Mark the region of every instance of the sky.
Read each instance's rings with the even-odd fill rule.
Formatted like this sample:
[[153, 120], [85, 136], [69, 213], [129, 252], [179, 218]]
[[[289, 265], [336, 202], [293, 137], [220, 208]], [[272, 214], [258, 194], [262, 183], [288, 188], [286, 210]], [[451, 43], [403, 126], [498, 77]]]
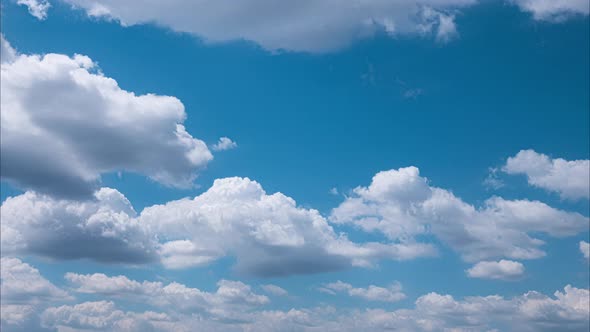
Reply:
[[1, 211], [1, 330], [8, 331], [588, 331], [590, 324], [590, 25], [588, 0], [487, 0], [246, 1], [1, 0]]

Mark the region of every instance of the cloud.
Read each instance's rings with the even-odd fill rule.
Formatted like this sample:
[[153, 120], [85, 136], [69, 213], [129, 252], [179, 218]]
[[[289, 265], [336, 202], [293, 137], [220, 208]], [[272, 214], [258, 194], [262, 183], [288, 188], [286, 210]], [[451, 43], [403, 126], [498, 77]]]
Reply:
[[232, 141], [230, 138], [226, 137], [221, 137], [218, 142], [214, 145], [212, 147], [213, 150], [217, 151], [221, 151], [233, 149], [237, 147], [238, 146], [236, 142]]
[[125, 197], [115, 189], [103, 188], [96, 192], [93, 200], [79, 201], [60, 199], [32, 192], [9, 198], [2, 205], [2, 251], [6, 253], [32, 254], [57, 259], [76, 259], [85, 258], [107, 263], [142, 264], [159, 261], [166, 267], [174, 269], [205, 265], [222, 257], [231, 256], [237, 259], [237, 269], [245, 273], [261, 276], [272, 276], [330, 271], [354, 267], [372, 267], [380, 259], [404, 260], [435, 255], [433, 245], [417, 243], [355, 243], [347, 239], [346, 234], [337, 234], [317, 210], [300, 208], [293, 199], [280, 193], [268, 195], [256, 181], [236, 177], [216, 180], [211, 188], [193, 199], [183, 199], [149, 207], [138, 215]]
[[17, 258], [7, 257], [2, 257], [0, 263], [1, 267], [0, 272], [1, 297], [0, 314], [0, 329], [3, 331], [20, 331], [27, 332], [44, 330], [40, 327], [38, 316], [38, 311], [42, 309], [47, 303], [72, 300], [72, 298], [66, 291], [59, 288], [50, 282], [41, 275], [37, 269]]
[[589, 290], [577, 288], [567, 285], [562, 292], [557, 290], [552, 297], [533, 291], [509, 299], [497, 295], [485, 296], [472, 296], [459, 300], [450, 295], [434, 293], [425, 294], [417, 299], [413, 308], [388, 311], [383, 309], [345, 310], [328, 307], [322, 307], [282, 310], [267, 310], [247, 312], [240, 315], [241, 320], [232, 321], [211, 319], [197, 314], [176, 314], [148, 311], [142, 313], [124, 312], [116, 308], [112, 301], [87, 302], [75, 305], [48, 308], [42, 315], [45, 326], [54, 327], [87, 328], [91, 330], [105, 329], [115, 331], [144, 331], [148, 330], [161, 331], [192, 331], [196, 329], [211, 331], [379, 331], [392, 329], [398, 331], [480, 331], [493, 330], [544, 331], [588, 331]]
[[0, 272], [2, 300], [2, 304], [36, 304], [48, 299], [55, 300], [64, 300], [69, 298], [69, 295], [63, 290], [57, 287], [43, 277], [41, 275], [37, 269], [24, 262], [17, 258], [1, 257], [1, 264], [2, 268]]
[[88, 294], [95, 294], [114, 299], [120, 298], [130, 301], [147, 304], [162, 309], [168, 309], [173, 313], [193, 314], [197, 313], [204, 314], [213, 319], [231, 319], [239, 313], [270, 303], [268, 297], [253, 293], [250, 286], [238, 281], [220, 280], [217, 284], [218, 288], [214, 293], [206, 292], [195, 288], [191, 288], [179, 283], [173, 282], [166, 285], [160, 282], [141, 281], [129, 280], [126, 276], [118, 276], [110, 277], [100, 273], [84, 275], [72, 273], [67, 273], [65, 277], [71, 285], [73, 291]]
[[371, 285], [366, 288], [355, 288], [351, 285], [338, 280], [338, 281], [331, 283], [325, 285], [318, 290], [334, 295], [339, 292], [345, 292], [350, 296], [359, 297], [369, 301], [396, 302], [405, 299], [406, 295], [402, 291], [402, 287], [400, 283], [396, 282], [386, 288], [373, 285]]
[[267, 285], [262, 285], [261, 288], [266, 292], [273, 295], [278, 296], [284, 296], [288, 295], [288, 292], [284, 289], [278, 286], [271, 284], [265, 284]]
[[26, 6], [30, 14], [40, 20], [46, 19], [48, 10], [51, 6], [48, 0], [17, 0], [17, 4]]
[[580, 241], [579, 244], [579, 248], [585, 259], [588, 260], [590, 259], [590, 243], [584, 241]]
[[410, 310], [403, 309], [391, 312], [380, 309], [370, 309], [359, 313], [348, 321], [350, 325], [366, 326], [368, 330], [374, 330], [393, 329], [403, 331], [441, 331], [457, 329], [463, 331], [484, 331], [493, 328], [521, 331], [584, 331], [588, 329], [588, 323], [589, 293], [587, 289], [579, 289], [567, 285], [564, 292], [555, 292], [555, 298], [551, 298], [537, 292], [529, 292], [523, 295], [508, 299], [495, 295], [482, 297], [478, 296], [466, 298], [462, 301], [456, 300], [450, 295], [441, 295], [437, 293], [430, 293], [422, 296], [416, 300], [414, 309]]
[[535, 20], [555, 22], [563, 21], [573, 16], [579, 15], [586, 16], [589, 14], [590, 8], [590, 3], [586, 0], [511, 0], [511, 2], [515, 4], [523, 11], [531, 13]]
[[182, 124], [186, 116], [183, 105], [177, 98], [152, 94], [138, 95], [121, 89], [114, 80], [103, 75], [91, 59], [81, 55], [70, 57], [61, 54], [33, 55], [16, 55], [7, 42], [3, 41], [1, 88], [2, 97], [1, 104], [1, 168], [2, 178], [22, 188], [64, 197], [89, 198], [97, 188], [101, 174], [118, 171], [125, 171], [143, 174], [165, 185], [179, 187], [191, 187], [198, 171], [212, 159], [212, 155], [203, 141], [193, 138]]
[[95, 195], [94, 200], [76, 201], [53, 198], [49, 196], [30, 192], [6, 199], [1, 206], [2, 222], [2, 253], [32, 254], [55, 259], [74, 259], [87, 258], [106, 263], [122, 263], [139, 264], [157, 260], [157, 243], [147, 230], [133, 218], [136, 214], [128, 200], [118, 191], [108, 188], [101, 188]]
[[408, 167], [376, 173], [369, 187], [358, 187], [354, 189], [353, 194], [331, 212], [330, 221], [337, 224], [352, 224], [367, 232], [380, 232], [393, 241], [409, 244], [415, 244], [419, 236], [434, 236], [460, 253], [464, 260], [471, 262], [493, 258], [532, 259], [541, 257], [546, 254], [539, 248], [545, 243], [541, 240], [533, 237], [533, 233], [543, 233], [556, 237], [567, 237], [586, 231], [590, 220], [578, 213], [561, 211], [538, 201], [518, 200], [506, 200], [499, 197], [493, 197], [487, 200], [481, 208], [477, 208], [463, 201], [447, 190], [429, 186], [427, 179], [420, 176], [418, 168]]
[[498, 175], [499, 169], [497, 168], [491, 167], [493, 168], [489, 168], [489, 172], [487, 178], [483, 181], [483, 185], [489, 190], [497, 190], [505, 186], [504, 182], [500, 179]]
[[84, 302], [73, 306], [65, 305], [46, 309], [41, 316], [41, 320], [43, 327], [61, 330], [65, 327], [70, 329], [64, 330], [105, 331], [154, 331], [157, 323], [168, 322], [172, 319], [166, 314], [151, 312], [140, 313], [124, 312], [116, 308], [114, 302], [110, 301], [98, 301], [94, 302]]
[[212, 43], [240, 40], [252, 41], [270, 51], [285, 50], [312, 52], [327, 52], [343, 48], [358, 40], [369, 38], [380, 32], [394, 37], [407, 35], [422, 36], [432, 36], [437, 40], [444, 42], [456, 34], [453, 11], [474, 4], [475, 0], [430, 0], [390, 1], [374, 0], [358, 2], [345, 2], [329, 0], [310, 0], [278, 3], [266, 0], [251, 0], [240, 2], [237, 6], [234, 1], [195, 2], [188, 0], [177, 1], [173, 3], [149, 2], [140, 5], [128, 0], [63, 0], [74, 7], [84, 9], [89, 16], [119, 21], [122, 26], [152, 23], [171, 28], [176, 31], [190, 33]]
[[0, 63], [8, 63], [14, 61], [17, 55], [16, 51], [5, 38], [3, 34], [0, 34]]
[[524, 275], [525, 269], [522, 263], [508, 260], [501, 260], [499, 261], [483, 261], [476, 264], [471, 268], [466, 271], [468, 276], [472, 278], [492, 279], [509, 280], [514, 280]]
[[525, 174], [530, 185], [550, 191], [557, 192], [562, 198], [574, 200], [583, 198], [590, 199], [590, 160], [578, 160], [570, 161], [559, 158], [553, 159], [546, 155], [538, 153], [533, 150], [522, 150], [513, 157], [508, 158], [506, 164], [503, 168], [503, 171], [509, 174]]

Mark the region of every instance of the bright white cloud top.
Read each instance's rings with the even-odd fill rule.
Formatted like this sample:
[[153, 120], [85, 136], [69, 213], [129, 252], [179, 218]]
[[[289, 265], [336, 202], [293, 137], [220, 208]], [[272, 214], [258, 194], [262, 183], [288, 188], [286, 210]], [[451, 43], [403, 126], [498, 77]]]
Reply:
[[492, 279], [513, 280], [523, 276], [525, 269], [523, 263], [507, 260], [502, 260], [498, 261], [485, 261], [479, 262], [466, 271], [468, 276], [472, 278]]
[[563, 199], [573, 199], [590, 198], [590, 160], [578, 160], [570, 161], [559, 158], [553, 159], [544, 154], [538, 153], [532, 150], [522, 150], [513, 157], [508, 158], [506, 164], [503, 168], [504, 172], [511, 174], [522, 174], [526, 175], [530, 185], [550, 191], [557, 192]]
[[388, 239], [414, 245], [419, 235], [434, 235], [455, 250], [460, 253], [464, 260], [471, 262], [496, 258], [531, 259], [543, 257], [546, 253], [540, 248], [545, 242], [532, 236], [532, 232], [540, 232], [555, 237], [565, 237], [574, 235], [588, 230], [589, 219], [581, 214], [559, 210], [538, 201], [520, 200], [508, 200], [498, 197], [493, 197], [485, 201], [483, 207], [478, 208], [463, 201], [448, 190], [430, 186], [427, 179], [421, 176], [417, 167], [408, 167], [376, 173], [368, 187], [356, 187], [352, 195], [332, 211], [330, 220], [337, 224], [352, 224], [367, 232], [379, 232], [385, 235]]
[[116, 81], [103, 75], [91, 59], [81, 55], [71, 57], [59, 54], [35, 55], [18, 55], [2, 37], [1, 116], [1, 164], [2, 178], [22, 188], [68, 197], [90, 197], [97, 188], [101, 174], [118, 171], [125, 171], [143, 174], [165, 185], [179, 187], [191, 187], [198, 171], [212, 159], [212, 155], [204, 142], [191, 136], [182, 124], [186, 117], [183, 104], [177, 98], [150, 94], [138, 96], [119, 87]]

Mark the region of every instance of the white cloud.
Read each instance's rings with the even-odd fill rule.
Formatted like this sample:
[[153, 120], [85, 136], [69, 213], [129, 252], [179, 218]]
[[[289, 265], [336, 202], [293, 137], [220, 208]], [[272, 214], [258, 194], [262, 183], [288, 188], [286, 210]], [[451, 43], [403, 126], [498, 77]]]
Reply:
[[452, 296], [433, 293], [422, 296], [416, 300], [416, 307], [412, 310], [400, 310], [389, 312], [380, 309], [372, 310], [367, 310], [357, 316], [353, 320], [371, 327], [375, 330], [392, 328], [403, 331], [441, 331], [455, 328], [462, 331], [483, 331], [496, 327], [502, 330], [531, 331], [550, 331], [554, 330], [569, 331], [585, 331], [588, 326], [589, 290], [575, 288], [567, 285], [564, 293], [556, 292], [554, 299], [536, 292], [530, 292], [512, 299], [507, 299], [496, 295], [481, 297], [468, 297], [461, 301], [455, 300]]
[[511, 280], [517, 279], [523, 275], [525, 271], [525, 269], [522, 263], [508, 260], [502, 260], [498, 261], [485, 261], [479, 262], [466, 271], [468, 276], [472, 278], [492, 279]]
[[284, 289], [278, 286], [271, 284], [267, 284], [265, 285], [261, 285], [261, 288], [266, 292], [273, 295], [278, 296], [284, 296], [288, 295], [288, 292]]
[[402, 287], [400, 283], [396, 282], [385, 288], [373, 285], [370, 285], [366, 288], [356, 288], [349, 284], [339, 280], [335, 282], [326, 284], [318, 290], [334, 295], [339, 292], [345, 292], [350, 296], [359, 297], [369, 301], [396, 302], [405, 299], [406, 295], [402, 291]]
[[590, 243], [584, 241], [580, 241], [579, 244], [579, 248], [585, 259], [588, 260], [590, 259]]
[[37, 269], [17, 258], [6, 257], [2, 257], [0, 263], [0, 288], [1, 299], [0, 312], [0, 329], [3, 331], [21, 331], [25, 332], [38, 331], [42, 330], [39, 325], [38, 312], [40, 310], [49, 303], [53, 303], [57, 301], [67, 301], [73, 298], [65, 291], [59, 288], [43, 277]]
[[420, 176], [418, 168], [408, 167], [376, 173], [369, 187], [356, 187], [354, 194], [332, 211], [330, 221], [339, 224], [353, 224], [367, 232], [380, 232], [390, 239], [402, 243], [416, 243], [417, 236], [434, 235], [460, 253], [465, 260], [472, 262], [494, 258], [530, 259], [542, 257], [545, 253], [539, 247], [544, 244], [542, 240], [532, 237], [532, 233], [544, 233], [556, 237], [570, 236], [587, 230], [589, 223], [588, 218], [576, 213], [557, 210], [537, 201], [519, 200], [508, 201], [496, 196], [488, 199], [480, 209], [464, 202], [446, 190], [429, 186], [427, 179]]
[[587, 289], [580, 289], [567, 285], [562, 292], [555, 292], [553, 298], [537, 292], [531, 292], [511, 298], [505, 298], [497, 295], [485, 296], [473, 296], [458, 300], [450, 295], [431, 293], [422, 296], [417, 299], [413, 308], [390, 311], [379, 309], [353, 310], [340, 310], [329, 307], [320, 307], [305, 309], [251, 311], [238, 316], [239, 320], [217, 320], [194, 314], [190, 315], [184, 314], [176, 315], [152, 312], [137, 313], [120, 311], [109, 301], [89, 302], [71, 306], [48, 308], [43, 315], [43, 321], [46, 326], [59, 327], [102, 329], [117, 331], [135, 331], [143, 323], [143, 330], [168, 331], [192, 331], [196, 330], [219, 331], [379, 331], [390, 329], [398, 331], [476, 331], [499, 330], [536, 331], [587, 331], [589, 316], [589, 293]]
[[162, 259], [164, 264], [172, 268], [186, 267], [196, 265], [190, 262], [208, 261], [231, 254], [237, 258], [237, 268], [242, 271], [258, 275], [279, 275], [328, 271], [354, 266], [371, 266], [376, 259], [408, 259], [433, 254], [432, 247], [427, 245], [366, 243], [358, 244], [351, 242], [343, 234], [337, 235], [332, 228], [317, 210], [300, 208], [293, 199], [280, 193], [268, 195], [258, 183], [245, 178], [235, 178], [217, 179], [211, 188], [192, 200], [186, 199], [146, 208], [138, 218], [140, 223], [159, 235], [167, 251]]
[[570, 161], [559, 158], [552, 159], [546, 155], [538, 153], [532, 150], [522, 150], [513, 157], [508, 158], [506, 164], [503, 168], [503, 171], [509, 174], [525, 174], [530, 185], [559, 193], [562, 198], [567, 199], [573, 199], [590, 198], [590, 160], [578, 160]]
[[253, 293], [250, 286], [238, 281], [221, 280], [217, 283], [218, 289], [214, 292], [208, 292], [193, 288], [174, 282], [165, 285], [161, 282], [154, 282], [146, 281], [140, 282], [130, 279], [125, 276], [118, 276], [110, 277], [100, 273], [86, 275], [67, 273], [65, 277], [70, 283], [74, 292], [90, 294], [95, 294], [116, 299], [120, 298], [150, 305], [162, 309], [169, 310], [171, 314], [180, 312], [190, 314], [200, 313], [220, 319], [227, 319], [254, 308], [269, 303], [268, 297]]
[[48, 10], [51, 6], [48, 0], [17, 0], [17, 4], [26, 6], [30, 14], [40, 20], [46, 19]]
[[156, 241], [134, 218], [136, 214], [128, 200], [118, 191], [108, 188], [103, 188], [95, 194], [94, 200], [76, 201], [57, 199], [45, 195], [28, 192], [18, 196], [7, 198], [1, 205], [2, 233], [1, 243], [3, 254], [12, 253], [34, 254], [56, 259], [67, 259], [90, 258], [102, 262], [143, 263], [157, 260]]
[[2, 304], [36, 304], [48, 300], [64, 300], [70, 297], [64, 290], [58, 288], [42, 276], [37, 269], [24, 262], [17, 258], [2, 257], [0, 262], [2, 267], [0, 272]]
[[91, 59], [81, 55], [70, 57], [61, 54], [33, 55], [17, 55], [4, 40], [2, 44], [1, 107], [1, 168], [2, 178], [22, 188], [69, 197], [91, 196], [104, 172], [126, 171], [143, 174], [165, 185], [181, 187], [190, 187], [200, 169], [212, 159], [212, 155], [203, 141], [194, 138], [187, 132], [182, 124], [186, 116], [183, 105], [177, 98], [150, 94], [138, 96], [119, 87], [116, 81], [103, 75]]
[[221, 137], [218, 142], [212, 146], [212, 149], [216, 151], [221, 151], [233, 149], [237, 147], [238, 146], [236, 142], [232, 141], [230, 138], [226, 137]]
[[9, 62], [13, 62], [17, 55], [16, 51], [5, 38], [3, 34], [0, 34], [0, 63]]
[[536, 20], [549, 21], [562, 21], [576, 15], [588, 15], [590, 10], [590, 3], [586, 0], [509, 0], [513, 3], [520, 7], [520, 10], [531, 13]]
[[438, 40], [445, 41], [456, 34], [453, 11], [474, 4], [476, 0], [433, 0], [387, 1], [379, 0], [355, 1], [314, 0], [277, 2], [265, 0], [253, 0], [243, 1], [238, 4], [230, 0], [197, 2], [186, 0], [165, 3], [157, 1], [139, 4], [126, 0], [63, 0], [75, 7], [84, 9], [89, 16], [115, 20], [125, 26], [146, 23], [153, 23], [171, 28], [172, 30], [194, 34], [208, 42], [224, 42], [236, 40], [246, 40], [255, 42], [268, 50], [287, 50], [317, 52], [326, 52], [345, 47], [357, 40], [371, 37], [377, 32], [383, 32], [391, 36], [408, 35], [418, 35], [433, 36]]
[[380, 259], [403, 260], [435, 255], [433, 245], [416, 243], [353, 243], [343, 234], [337, 234], [317, 210], [298, 208], [294, 200], [280, 193], [268, 195], [259, 184], [246, 178], [217, 179], [210, 189], [193, 199], [183, 199], [149, 207], [137, 215], [128, 200], [116, 190], [105, 187], [96, 192], [93, 200], [77, 201], [58, 199], [31, 192], [7, 199], [2, 205], [2, 250], [6, 253], [33, 254], [58, 259], [90, 258], [99, 262], [140, 264], [160, 260], [167, 268], [184, 268], [207, 264], [226, 255], [237, 258], [237, 268], [243, 272], [263, 276], [321, 272], [347, 268], [355, 266], [371, 267]]
[[147, 312], [142, 313], [124, 312], [116, 308], [114, 302], [110, 301], [98, 301], [94, 302], [85, 302], [71, 306], [67, 305], [47, 308], [41, 315], [41, 324], [45, 327], [62, 331], [128, 331], [164, 331], [167, 329], [158, 327], [170, 326], [171, 317], [163, 313]]

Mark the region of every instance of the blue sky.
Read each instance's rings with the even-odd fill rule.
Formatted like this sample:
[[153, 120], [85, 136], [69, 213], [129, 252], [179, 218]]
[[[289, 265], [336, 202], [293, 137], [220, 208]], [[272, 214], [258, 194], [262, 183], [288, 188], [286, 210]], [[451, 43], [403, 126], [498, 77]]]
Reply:
[[[588, 244], [590, 129], [590, 34], [587, 2], [572, 0], [548, 4], [542, 1], [412, 1], [400, 4], [372, 0], [355, 6], [316, 0], [299, 5], [250, 0], [241, 5], [181, 2], [166, 6], [107, 0], [2, 1], [2, 329], [7, 331], [34, 330], [316, 330], [482, 330], [588, 330]], [[222, 137], [229, 138], [227, 146], [216, 145]]]

